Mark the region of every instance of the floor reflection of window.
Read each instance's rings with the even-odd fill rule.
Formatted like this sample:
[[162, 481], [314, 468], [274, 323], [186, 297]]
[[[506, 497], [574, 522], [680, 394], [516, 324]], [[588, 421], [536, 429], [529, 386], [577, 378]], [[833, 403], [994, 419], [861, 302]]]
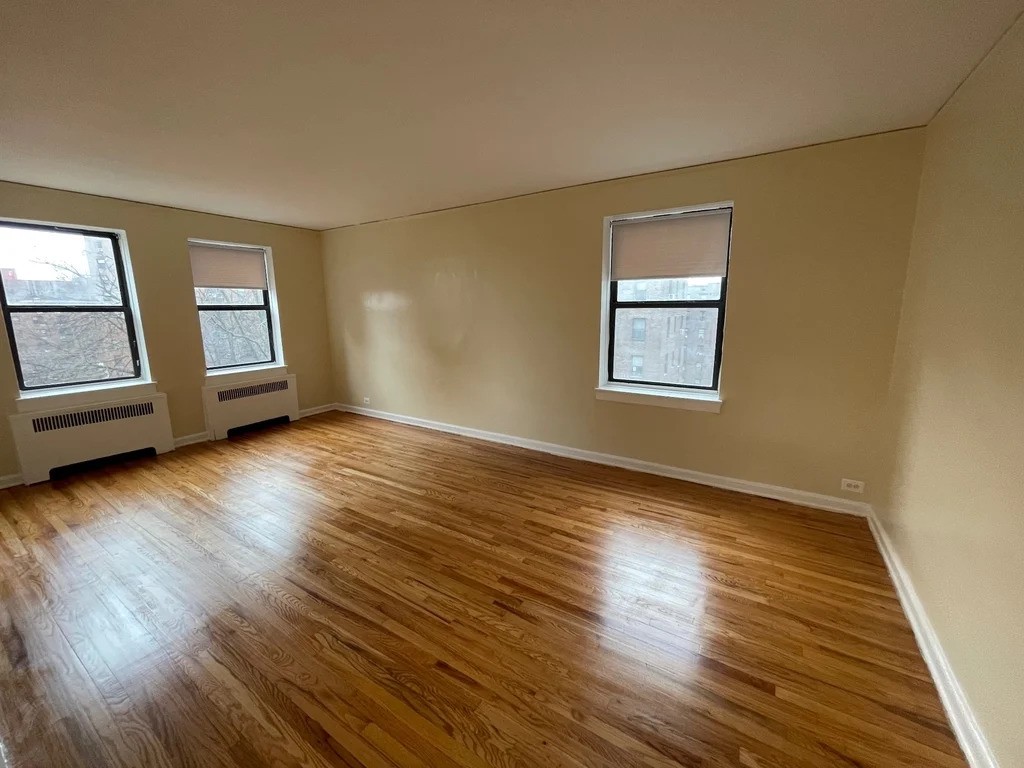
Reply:
[[705, 608], [707, 590], [699, 552], [675, 538], [660, 537], [656, 531], [644, 532], [626, 528], [615, 528], [604, 542], [603, 583], [600, 590], [602, 600], [601, 621], [606, 629], [619, 630], [631, 641], [648, 645], [653, 652], [665, 652], [674, 666], [685, 660], [685, 654], [676, 653], [673, 648], [696, 650], [696, 644], [707, 627]]

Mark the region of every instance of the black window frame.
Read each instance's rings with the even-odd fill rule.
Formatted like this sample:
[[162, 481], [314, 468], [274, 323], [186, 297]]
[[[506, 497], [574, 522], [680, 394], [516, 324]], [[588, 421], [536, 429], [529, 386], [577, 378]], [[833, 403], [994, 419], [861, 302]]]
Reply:
[[[19, 387], [23, 392], [76, 387], [142, 379], [142, 367], [134, 314], [130, 299], [119, 234], [115, 232], [68, 226], [0, 220], [0, 227], [28, 229], [103, 238], [110, 240], [115, 261], [115, 267], [119, 285], [121, 305], [76, 305], [64, 304], [12, 305], [7, 302], [6, 288], [0, 280], [0, 301]], [[130, 352], [133, 364], [133, 375], [114, 378], [107, 378], [30, 386], [26, 386], [11, 314], [24, 313], [43, 313], [47, 312], [77, 313], [96, 312], [120, 312], [124, 315]]]
[[[731, 249], [733, 214], [733, 206], [717, 206], [683, 211], [660, 213], [647, 216], [631, 216], [612, 219], [608, 222], [608, 256], [609, 278], [607, 372], [608, 383], [657, 387], [677, 390], [694, 390], [717, 392], [719, 388], [724, 338], [728, 276], [731, 264]], [[717, 300], [618, 301], [618, 281], [610, 279], [614, 250], [614, 226], [617, 221], [640, 221], [684, 217], [688, 215], [728, 211], [729, 219], [729, 236], [727, 245], [725, 274], [721, 277], [721, 289]], [[712, 381], [710, 386], [618, 378], [614, 376], [616, 311], [620, 309], [663, 309], [687, 309], [718, 308]]]
[[[200, 329], [202, 334], [201, 314], [205, 311], [247, 311], [261, 310], [265, 312], [270, 352], [270, 359], [268, 360], [229, 365], [206, 367], [207, 371], [234, 369], [240, 369], [257, 366], [271, 365], [277, 362], [277, 352], [274, 333], [273, 319], [270, 298], [270, 287], [261, 291], [263, 299], [262, 304], [201, 304], [196, 300], [197, 309], [200, 314]], [[194, 286], [198, 288], [210, 288], [215, 286]], [[204, 365], [205, 363], [205, 339], [203, 339], [204, 349]], [[266, 265], [266, 255], [264, 251], [264, 259]]]

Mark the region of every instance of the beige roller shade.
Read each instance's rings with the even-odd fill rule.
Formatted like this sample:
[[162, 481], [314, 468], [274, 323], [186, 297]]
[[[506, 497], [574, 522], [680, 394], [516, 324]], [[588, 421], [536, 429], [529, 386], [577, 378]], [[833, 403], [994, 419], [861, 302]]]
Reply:
[[616, 221], [612, 223], [612, 280], [724, 276], [727, 268], [731, 214], [730, 208], [711, 211], [641, 219]]
[[268, 286], [265, 255], [262, 249], [214, 246], [190, 243], [189, 248], [195, 287], [242, 288], [266, 290]]

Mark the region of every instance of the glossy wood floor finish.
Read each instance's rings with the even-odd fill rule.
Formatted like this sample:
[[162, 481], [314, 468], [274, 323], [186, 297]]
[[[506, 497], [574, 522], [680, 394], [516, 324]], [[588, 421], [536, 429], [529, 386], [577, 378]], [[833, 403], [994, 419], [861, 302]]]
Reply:
[[0, 766], [525, 766], [745, 766], [964, 766], [963, 761], [864, 520], [350, 415], [328, 414], [230, 441], [199, 445], [60, 482], [0, 492], [0, 681]]

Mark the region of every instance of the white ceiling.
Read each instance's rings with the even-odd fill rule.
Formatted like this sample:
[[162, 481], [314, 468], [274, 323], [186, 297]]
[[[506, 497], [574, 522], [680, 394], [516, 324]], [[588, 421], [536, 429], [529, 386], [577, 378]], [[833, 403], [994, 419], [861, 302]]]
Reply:
[[1022, 9], [1024, 0], [393, 0], [166, 0], [162, 2], [5, 0], [0, 5], [0, 179], [324, 229], [597, 180], [689, 165], [926, 123]]

